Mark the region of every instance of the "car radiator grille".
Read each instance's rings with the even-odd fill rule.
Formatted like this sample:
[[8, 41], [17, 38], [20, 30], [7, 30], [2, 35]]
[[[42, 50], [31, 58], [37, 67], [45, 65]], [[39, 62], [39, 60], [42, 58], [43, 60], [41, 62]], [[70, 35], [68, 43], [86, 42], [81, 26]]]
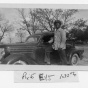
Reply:
[[10, 53], [22, 53], [33, 52], [34, 48], [35, 47], [27, 46], [16, 46], [14, 47], [10, 47], [9, 49]]

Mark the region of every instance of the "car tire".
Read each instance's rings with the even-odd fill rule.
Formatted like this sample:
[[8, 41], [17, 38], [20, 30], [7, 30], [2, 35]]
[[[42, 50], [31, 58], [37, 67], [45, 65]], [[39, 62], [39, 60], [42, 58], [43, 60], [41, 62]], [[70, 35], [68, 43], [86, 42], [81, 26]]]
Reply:
[[23, 59], [17, 58], [19, 59], [15, 59], [7, 62], [8, 66], [9, 64], [14, 65], [27, 65], [27, 62]]
[[17, 57], [19, 58], [15, 58], [13, 59], [8, 61], [7, 64], [10, 65], [8, 64], [15, 65], [37, 65], [37, 61], [36, 63], [34, 60], [21, 57]]
[[18, 61], [11, 63], [14, 65], [27, 65], [27, 63], [25, 61], [21, 60], [16, 60]]
[[79, 62], [80, 59], [78, 54], [77, 53], [73, 53], [75, 54], [72, 54], [70, 62], [71, 65], [76, 66]]

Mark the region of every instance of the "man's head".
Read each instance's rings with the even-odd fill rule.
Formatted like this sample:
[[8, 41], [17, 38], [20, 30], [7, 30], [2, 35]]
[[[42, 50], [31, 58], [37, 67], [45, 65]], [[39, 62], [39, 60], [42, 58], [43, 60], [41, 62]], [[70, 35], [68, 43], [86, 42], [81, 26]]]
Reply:
[[62, 23], [61, 22], [60, 20], [55, 20], [54, 25], [55, 28], [58, 29], [60, 28]]

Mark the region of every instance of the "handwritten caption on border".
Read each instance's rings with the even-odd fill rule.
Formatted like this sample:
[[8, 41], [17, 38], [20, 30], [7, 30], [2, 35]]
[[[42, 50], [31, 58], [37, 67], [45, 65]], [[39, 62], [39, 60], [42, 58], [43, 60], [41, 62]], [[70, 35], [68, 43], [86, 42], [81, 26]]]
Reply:
[[14, 74], [14, 82], [19, 83], [26, 83], [41, 82], [78, 82], [79, 81], [78, 78], [78, 73], [75, 71], [15, 71]]

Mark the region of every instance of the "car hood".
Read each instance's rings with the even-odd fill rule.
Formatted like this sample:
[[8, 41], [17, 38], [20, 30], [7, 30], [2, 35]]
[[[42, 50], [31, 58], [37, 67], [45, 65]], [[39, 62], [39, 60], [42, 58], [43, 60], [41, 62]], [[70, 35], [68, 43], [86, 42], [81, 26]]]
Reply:
[[17, 53], [22, 52], [23, 53], [24, 52], [28, 53], [26, 52], [32, 52], [37, 45], [37, 43], [18, 43], [14, 44], [2, 44], [1, 43], [0, 48], [6, 48], [9, 52], [13, 53]]
[[2, 48], [6, 46], [10, 46], [8, 47], [13, 46], [36, 46], [38, 44], [36, 43], [13, 43], [11, 44], [0, 44], [0, 48]]

